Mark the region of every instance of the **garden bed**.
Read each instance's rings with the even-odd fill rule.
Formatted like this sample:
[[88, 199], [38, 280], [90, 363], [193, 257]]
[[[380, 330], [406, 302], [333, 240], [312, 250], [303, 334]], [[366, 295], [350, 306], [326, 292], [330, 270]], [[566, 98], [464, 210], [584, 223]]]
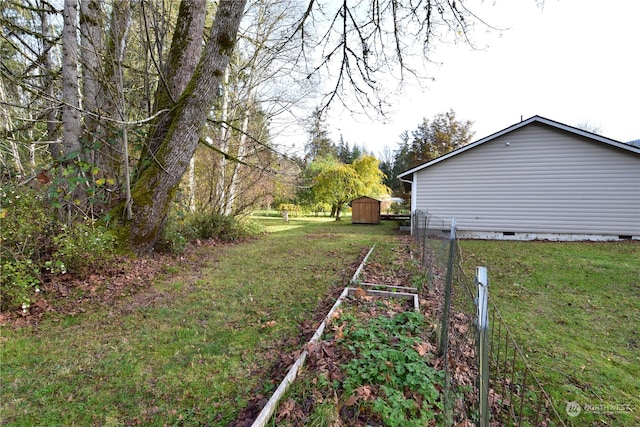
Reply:
[[266, 425], [391, 425], [397, 426], [424, 425], [435, 419], [442, 407], [443, 372], [437, 370], [430, 361], [435, 360], [435, 340], [428, 336], [427, 320], [420, 311], [415, 274], [420, 280], [424, 277], [412, 267], [408, 245], [394, 245], [375, 251], [372, 247], [351, 280], [352, 287], [345, 288], [340, 296], [252, 425], [258, 427]]
[[416, 310], [412, 299], [372, 295], [361, 289], [357, 289], [343, 299], [342, 304], [332, 312], [320, 339], [306, 345], [307, 360], [289, 391], [280, 402], [275, 415], [275, 425], [301, 426], [305, 425], [396, 426], [426, 425], [438, 416], [442, 407], [443, 373], [434, 367], [435, 347], [427, 332], [425, 317]]
[[[474, 362], [464, 355], [450, 356], [447, 363], [456, 374], [454, 390], [451, 377], [447, 387], [444, 370], [445, 359], [437, 354], [439, 324], [442, 311], [444, 274], [434, 274], [428, 284], [426, 274], [413, 258], [411, 236], [404, 236], [394, 243], [376, 247], [367, 253], [353, 277], [324, 319], [304, 348], [293, 354], [283, 354], [274, 378], [284, 378], [269, 400], [260, 392], [229, 427], [296, 426], [421, 426], [447, 423], [455, 419], [457, 426], [471, 426], [468, 411], [473, 409], [473, 398], [467, 395], [474, 380]], [[459, 313], [453, 313], [453, 327], [462, 327], [458, 317]], [[452, 416], [452, 406], [456, 406], [456, 416]]]

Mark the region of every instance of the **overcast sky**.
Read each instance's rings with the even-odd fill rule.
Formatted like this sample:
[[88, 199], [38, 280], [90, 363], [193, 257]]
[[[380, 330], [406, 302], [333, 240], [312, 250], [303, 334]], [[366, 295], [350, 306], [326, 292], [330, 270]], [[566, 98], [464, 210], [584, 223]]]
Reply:
[[327, 122], [333, 138], [337, 143], [341, 133], [347, 142], [360, 145], [377, 155], [384, 147], [397, 148], [402, 130], [414, 130], [424, 118], [430, 119], [439, 113], [454, 109], [458, 119], [474, 121], [475, 141], [537, 114], [573, 127], [587, 123], [604, 136], [625, 142], [640, 138], [640, 2], [633, 0], [546, 0], [543, 8], [538, 7], [535, 0], [498, 0], [481, 2], [468, 1], [467, 6], [495, 26], [510, 29], [488, 33], [479, 30], [474, 37], [478, 45], [487, 48], [475, 51], [467, 46], [439, 45], [435, 59], [444, 65], [429, 70], [434, 79], [424, 92], [413, 88], [395, 101], [397, 111], [385, 122], [353, 119], [345, 115]]

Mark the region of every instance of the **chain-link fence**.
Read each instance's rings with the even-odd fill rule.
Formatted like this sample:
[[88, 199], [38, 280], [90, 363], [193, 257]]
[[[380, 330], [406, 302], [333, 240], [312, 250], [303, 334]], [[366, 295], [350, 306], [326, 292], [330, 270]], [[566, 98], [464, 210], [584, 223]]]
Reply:
[[445, 372], [445, 392], [444, 410], [446, 425], [464, 426], [475, 425], [486, 426], [493, 425], [564, 425], [549, 397], [529, 367], [521, 351], [502, 318], [497, 307], [488, 296], [488, 271], [479, 267], [475, 279], [467, 276], [461, 267], [456, 230], [455, 219], [447, 220], [431, 215], [426, 211], [415, 211], [412, 215], [412, 230], [417, 256], [428, 277], [427, 296], [431, 317], [436, 320], [436, 332], [438, 336], [442, 368]]

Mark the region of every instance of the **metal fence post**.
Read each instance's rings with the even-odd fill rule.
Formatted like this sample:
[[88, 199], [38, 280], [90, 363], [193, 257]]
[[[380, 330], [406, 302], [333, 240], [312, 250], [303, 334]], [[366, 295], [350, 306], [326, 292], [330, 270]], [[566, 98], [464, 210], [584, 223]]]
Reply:
[[446, 274], [445, 293], [445, 297], [442, 318], [442, 330], [440, 344], [440, 354], [445, 356], [445, 361], [447, 356], [448, 342], [449, 316], [451, 301], [452, 287], [454, 263], [456, 248], [456, 219], [452, 217], [451, 225], [451, 229], [449, 245], [449, 253]]
[[424, 222], [424, 229], [423, 233], [424, 233], [422, 240], [422, 264], [425, 269], [427, 266], [427, 242], [428, 236], [427, 238], [428, 218], [429, 220], [428, 213], [425, 215]]
[[489, 427], [489, 352], [488, 329], [489, 325], [488, 316], [488, 275], [486, 267], [476, 267], [476, 273], [477, 293], [478, 297], [477, 304], [477, 317], [478, 337], [477, 341], [478, 357], [478, 386], [479, 408], [479, 427]]

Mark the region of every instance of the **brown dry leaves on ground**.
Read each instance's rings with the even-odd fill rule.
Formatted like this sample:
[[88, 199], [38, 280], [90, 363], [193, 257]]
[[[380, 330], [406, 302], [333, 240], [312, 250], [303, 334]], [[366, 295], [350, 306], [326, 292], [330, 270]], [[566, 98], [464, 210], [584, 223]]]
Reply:
[[[461, 388], [466, 392], [458, 394], [451, 404], [453, 425], [464, 427], [474, 425], [469, 416], [474, 409], [476, 398], [472, 391], [475, 385], [477, 374], [471, 315], [451, 309], [450, 328], [453, 334], [447, 358], [437, 357], [438, 333], [443, 310], [445, 271], [432, 271], [432, 286], [423, 285], [419, 292], [421, 310], [430, 326], [425, 333], [425, 338], [415, 349], [422, 355], [428, 355], [434, 367], [441, 369], [448, 365], [450, 387]], [[382, 425], [378, 420], [357, 415], [357, 402], [373, 400], [380, 395], [375, 387], [364, 386], [343, 402], [336, 396], [324, 396], [320, 390], [310, 391], [301, 402], [288, 398], [281, 402], [275, 416], [277, 426], [305, 426], [314, 405], [332, 398], [338, 412], [337, 417], [332, 424], [336, 426], [373, 426]], [[332, 381], [344, 379], [339, 366], [347, 362], [346, 356], [334, 346], [343, 331], [329, 324], [331, 339], [306, 345], [308, 356], [303, 369], [308, 372], [321, 373]], [[381, 263], [365, 264], [362, 276], [363, 282], [399, 286], [412, 286], [410, 270], [399, 265], [387, 268]], [[411, 310], [413, 305], [406, 301], [386, 299], [383, 305], [372, 303], [375, 298], [356, 291], [356, 296], [349, 297], [345, 304], [356, 304], [361, 318], [371, 318], [382, 315], [391, 316], [395, 312]], [[231, 423], [226, 427], [249, 427], [267, 402], [269, 396], [258, 395], [251, 401], [235, 422]], [[273, 371], [273, 380], [276, 387], [299, 355], [299, 350], [293, 354], [283, 355]], [[408, 266], [411, 262], [411, 236], [399, 236], [397, 253], [401, 255], [395, 262]], [[324, 305], [325, 311], [315, 312], [313, 324], [306, 322], [301, 329], [309, 338], [323, 319], [340, 290], [336, 290], [335, 294]], [[495, 413], [502, 399], [491, 390], [492, 398], [490, 404], [492, 412]], [[361, 260], [367, 251], [363, 250]]]
[[[204, 262], [203, 257], [193, 256], [197, 248], [180, 256], [156, 254], [152, 257], [133, 259], [126, 257], [119, 257], [109, 264], [84, 275], [52, 275], [46, 276], [40, 292], [26, 314], [18, 308], [0, 314], [0, 324], [11, 327], [37, 326], [46, 316], [56, 318], [85, 312], [100, 306], [114, 307], [124, 313], [140, 305], [146, 305], [162, 297], [152, 286], [154, 279], [167, 274], [176, 266], [188, 265], [191, 272], [197, 272]], [[321, 302], [310, 320], [300, 324], [298, 337], [291, 337], [291, 346], [299, 345], [300, 350], [284, 355], [275, 350], [270, 370], [254, 373], [277, 386], [300, 354], [304, 345], [311, 337], [341, 292], [342, 286], [337, 286]], [[309, 355], [304, 369], [326, 371], [331, 379], [342, 380], [342, 374], [339, 368], [344, 356], [335, 350], [334, 343], [323, 341], [306, 347]], [[421, 309], [433, 329], [426, 333], [433, 333], [442, 313], [444, 272], [436, 272], [433, 287], [424, 286], [419, 293]], [[364, 282], [401, 286], [412, 286], [409, 270], [395, 264], [391, 275], [383, 264], [374, 263], [364, 267], [363, 276]], [[475, 361], [472, 348], [467, 348], [450, 357], [448, 363], [457, 384], [470, 385], [474, 383], [476, 374]], [[320, 399], [319, 395], [312, 395], [306, 401], [298, 402], [287, 400], [281, 403], [278, 415], [278, 425], [301, 425], [312, 405], [314, 399]], [[372, 304], [372, 296], [351, 297], [349, 302], [361, 305], [361, 316], [375, 317], [382, 314], [375, 310], [386, 310], [385, 316], [396, 310], [410, 310], [413, 305], [390, 300], [383, 306]], [[248, 404], [228, 427], [249, 427], [270, 398], [257, 390]], [[363, 387], [351, 398], [356, 400], [339, 403], [340, 414], [347, 424], [355, 426], [362, 424], [353, 414], [352, 409], [357, 401], [375, 399], [378, 390], [371, 387]], [[409, 264], [411, 260], [410, 250], [411, 236], [400, 236], [398, 242], [401, 256], [396, 262]], [[469, 320], [460, 313], [454, 313], [451, 328], [457, 329], [465, 328]], [[435, 353], [436, 343], [426, 339], [416, 351], [422, 353]], [[458, 412], [466, 413], [465, 402], [458, 400]], [[443, 358], [436, 358], [433, 362], [436, 367], [445, 365]], [[458, 419], [458, 425], [465, 426], [469, 421], [465, 416]], [[222, 243], [213, 241], [200, 244], [217, 246]], [[360, 258], [364, 258], [369, 249], [363, 247]], [[353, 272], [358, 267], [359, 261], [352, 263]], [[338, 337], [341, 331], [337, 329], [332, 332]], [[371, 419], [368, 425], [377, 425]], [[344, 277], [345, 284], [350, 280]]]
[[19, 308], [0, 314], [0, 324], [9, 325], [16, 327], [35, 326], [47, 315], [51, 316], [55, 314], [66, 315], [73, 315], [87, 311], [91, 305], [111, 305], [117, 300], [125, 296], [134, 294], [148, 288], [154, 279], [162, 270], [164, 264], [161, 259], [153, 258], [132, 259], [125, 257], [118, 257], [109, 265], [85, 275], [68, 274], [48, 275], [44, 276], [43, 284], [38, 287], [42, 291], [36, 295], [35, 300], [25, 312]]
[[[39, 287], [40, 291], [36, 296], [25, 314], [19, 307], [0, 313], [0, 325], [16, 328], [28, 326], [37, 326], [46, 316], [55, 318], [87, 312], [98, 306], [117, 307], [125, 313], [134, 309], [139, 305], [146, 305], [159, 298], [163, 298], [152, 285], [155, 279], [183, 266], [191, 266], [188, 271], [197, 272], [205, 259], [196, 255], [199, 246], [218, 246], [224, 243], [213, 240], [209, 240], [190, 248], [183, 255], [157, 254], [148, 257], [134, 258], [123, 256], [116, 256], [111, 262], [98, 264], [83, 274], [44, 274], [42, 283]], [[118, 304], [124, 297], [128, 297], [125, 304]]]

